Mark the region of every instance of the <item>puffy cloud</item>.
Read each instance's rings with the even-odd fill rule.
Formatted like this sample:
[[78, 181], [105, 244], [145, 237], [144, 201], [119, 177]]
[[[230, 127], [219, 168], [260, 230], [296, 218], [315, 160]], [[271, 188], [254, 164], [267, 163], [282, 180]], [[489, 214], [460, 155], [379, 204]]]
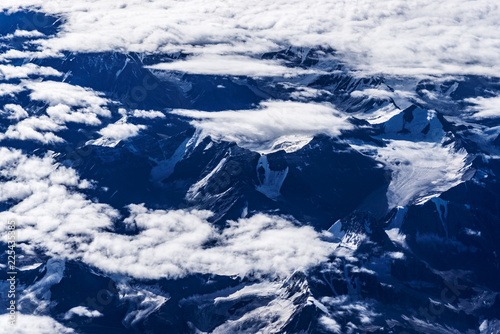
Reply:
[[[64, 82], [48, 81], [33, 81], [23, 80], [20, 85], [0, 84], [0, 95], [13, 95], [25, 90], [31, 90], [30, 99], [37, 101], [44, 101], [49, 105], [46, 110], [47, 115], [27, 118], [28, 114], [21, 106], [13, 104], [7, 104], [1, 114], [7, 114], [10, 119], [22, 120], [16, 124], [10, 125], [5, 133], [0, 135], [0, 140], [6, 138], [24, 140], [35, 140], [45, 144], [60, 142], [64, 140], [53, 133], [65, 129], [65, 124], [71, 122], [89, 125], [97, 125], [101, 124], [99, 117], [110, 117], [112, 112], [105, 106], [112, 102], [108, 99], [102, 97], [102, 93], [94, 91], [91, 89], [69, 84]], [[4, 75], [23, 77], [27, 76], [31, 73], [39, 75], [43, 73], [53, 75], [51, 68], [41, 67], [32, 64], [28, 64], [21, 67], [8, 66], [0, 65], [0, 70], [3, 70]], [[109, 134], [119, 139], [136, 134], [143, 126], [113, 126], [102, 129], [103, 133]], [[156, 117], [155, 112], [144, 112], [145, 117]], [[24, 69], [24, 73], [16, 72], [18, 68]]]
[[322, 73], [317, 71], [286, 67], [278, 62], [269, 60], [261, 60], [243, 56], [228, 55], [224, 56], [216, 55], [202, 55], [204, 56], [193, 57], [183, 61], [176, 61], [168, 63], [162, 63], [150, 66], [149, 68], [158, 70], [177, 71], [196, 74], [217, 75], [249, 76], [254, 77], [281, 76], [289, 77], [304, 74], [311, 74]]
[[[46, 110], [47, 115], [32, 117], [24, 119], [16, 124], [10, 126], [4, 134], [0, 134], [0, 139], [6, 138], [24, 140], [34, 140], [46, 144], [61, 142], [65, 141], [53, 133], [55, 132], [66, 129], [65, 124], [70, 122], [81, 123], [89, 125], [98, 125], [102, 123], [97, 117], [111, 117], [111, 112], [105, 107], [111, 101], [100, 96], [103, 95], [90, 89], [73, 85], [64, 82], [46, 81], [23, 81], [20, 85], [5, 88], [6, 91], [10, 90], [11, 94], [27, 89], [31, 91], [30, 96], [32, 100], [45, 102], [49, 105]], [[28, 115], [23, 113], [20, 106], [8, 105], [4, 109], [4, 111], [12, 112], [9, 118], [18, 119]], [[0, 85], [0, 93], [2, 88]]]
[[50, 67], [39, 66], [31, 63], [28, 63], [21, 66], [5, 65], [0, 65], [0, 79], [9, 80], [15, 78], [27, 78], [32, 75], [41, 76], [62, 76], [62, 73]]
[[[69, 122], [81, 123], [89, 125], [99, 125], [101, 122], [96, 115], [107, 116], [111, 115], [108, 109], [101, 107], [101, 104], [108, 101], [93, 94], [95, 93], [76, 86], [72, 86], [64, 83], [59, 88], [64, 87], [70, 89], [73, 87], [73, 92], [69, 91], [65, 94], [76, 94], [73, 96], [63, 96], [62, 92], [56, 90], [53, 96], [44, 84], [41, 87], [36, 85], [44, 82], [39, 82], [33, 86], [31, 82], [25, 85], [33, 90], [32, 98], [43, 100], [55, 105], [49, 106], [46, 110], [47, 115], [28, 117], [28, 113], [20, 105], [10, 104], [6, 104], [2, 113], [7, 114], [9, 119], [22, 120], [17, 123], [9, 126], [7, 130], [4, 134], [0, 134], [0, 140], [4, 139], [33, 140], [38, 141], [44, 144], [63, 142], [64, 140], [53, 133], [67, 128], [65, 124]], [[123, 137], [127, 135], [127, 130], [133, 133], [133, 129], [123, 129], [121, 128], [114, 131], [115, 135]], [[54, 104], [59, 101], [64, 101], [80, 107], [76, 112], [70, 106], [63, 104]], [[103, 132], [114, 132], [109, 129], [105, 128]], [[50, 81], [48, 87], [50, 87], [54, 84]]]
[[[99, 117], [110, 117], [112, 112], [105, 106], [112, 101], [103, 97], [101, 93], [91, 89], [62, 82], [50, 81], [31, 81], [25, 80], [18, 85], [0, 84], [0, 95], [12, 95], [27, 89], [31, 91], [30, 98], [35, 101], [44, 101], [49, 105], [46, 110], [47, 115], [27, 118], [28, 114], [21, 106], [10, 104], [6, 105], [2, 113], [9, 114], [8, 118], [17, 120], [25, 118], [16, 124], [10, 125], [5, 133], [0, 135], [0, 140], [5, 139], [34, 140], [46, 144], [56, 143], [65, 141], [54, 133], [55, 132], [66, 129], [65, 124], [71, 122], [95, 126], [101, 124]], [[136, 134], [144, 126], [126, 125], [112, 125], [101, 130], [105, 134], [119, 140]], [[12, 73], [7, 75], [22, 77], [27, 76], [31, 73], [39, 75], [52, 73], [50, 68], [27, 65], [22, 67], [6, 66], [0, 65], [0, 69], [4, 69], [4, 74], [9, 73], [5, 69], [9, 68]], [[26, 70], [22, 76], [16, 68], [22, 68]], [[156, 116], [156, 114], [149, 112], [148, 117]]]
[[147, 110], [134, 110], [132, 114], [133, 117], [144, 118], [152, 119], [155, 118], [165, 118], [165, 116], [162, 112], [153, 110], [145, 111]]
[[7, 131], [3, 134], [0, 133], [0, 140], [6, 139], [31, 140], [39, 141], [44, 144], [63, 142], [64, 140], [53, 133], [53, 131], [58, 131], [66, 128], [65, 127], [55, 122], [50, 118], [44, 115], [39, 117], [32, 117], [24, 119], [17, 123], [8, 127]]
[[[180, 277], [192, 273], [209, 273], [225, 275], [245, 275], [250, 273], [269, 275], [286, 275], [296, 270], [304, 270], [327, 259], [332, 250], [329, 243], [321, 240], [321, 236], [310, 227], [299, 227], [284, 218], [259, 214], [247, 219], [229, 222], [229, 227], [220, 232], [206, 220], [212, 213], [205, 211], [176, 211], [146, 210], [143, 206], [131, 205], [131, 216], [125, 221], [131, 225], [135, 225], [140, 232], [136, 235], [130, 236], [100, 233], [92, 243], [84, 257], [85, 261], [104, 269], [137, 277], [157, 278], [162, 276], [171, 277]], [[207, 246], [212, 242], [216, 246]]]
[[0, 37], [0, 39], [4, 39], [4, 40], [9, 39], [16, 38], [14, 37], [26, 38], [30, 38], [41, 37], [45, 36], [44, 34], [36, 30], [29, 31], [25, 30], [21, 30], [17, 29], [13, 34], [8, 34]]
[[28, 31], [26, 30], [19, 30], [19, 29], [15, 31], [13, 35], [16, 37], [30, 38], [35, 37], [41, 37], [45, 36], [44, 34], [39, 31], [35, 30]]
[[29, 116], [25, 109], [22, 106], [14, 104], [6, 104], [3, 109], [3, 113], [8, 115], [7, 118], [12, 119], [19, 120], [25, 118]]
[[338, 323], [337, 321], [326, 316], [321, 316], [319, 319], [320, 324], [328, 330], [329, 332], [334, 333], [341, 333], [341, 327]]
[[71, 319], [76, 316], [81, 317], [87, 317], [91, 318], [103, 316], [101, 315], [103, 314], [96, 310], [91, 310], [85, 307], [81, 306], [76, 306], [78, 307], [74, 307], [64, 314], [64, 319], [67, 320]]
[[57, 104], [59, 105], [48, 107], [46, 112], [50, 117], [52, 119], [59, 124], [64, 124], [68, 122], [82, 123], [90, 125], [97, 125], [102, 123], [93, 112], [88, 112], [88, 109], [82, 108], [83, 112], [77, 111], [76, 112], [71, 110], [71, 107], [63, 104]]
[[63, 55], [62, 53], [53, 51], [48, 49], [40, 51], [23, 51], [11, 49], [0, 55], [0, 61], [5, 61], [9, 62], [11, 59], [34, 58], [43, 58], [58, 57], [62, 57]]
[[155, 1], [126, 0], [119, 2], [109, 0], [97, 1], [85, 0], [77, 3], [63, 0], [4, 0], [0, 5], [2, 9], [17, 10], [24, 8], [37, 8], [43, 12], [63, 16], [65, 20], [59, 33], [51, 38], [37, 40], [43, 50], [57, 51], [64, 50], [83, 52], [101, 51], [168, 52], [183, 50], [189, 52], [219, 54], [258, 54], [290, 45], [307, 46], [327, 45], [335, 49], [352, 67], [372, 73], [382, 73], [400, 75], [459, 74], [471, 74], [496, 75], [500, 68], [499, 52], [500, 48], [498, 30], [500, 19], [500, 7], [496, 2], [489, 0], [458, 0], [453, 2], [442, 0], [425, 0], [408, 2], [404, 0], [382, 1], [373, 0], [345, 1], [333, 1], [323, 0], [312, 2], [293, 0], [278, 0], [271, 3], [265, 0], [253, 0], [230, 4], [223, 1], [193, 0], [180, 2], [175, 0]]
[[10, 84], [0, 83], [0, 97], [3, 96], [10, 95], [8, 96], [13, 96], [18, 93], [24, 91], [25, 88], [21, 85]]
[[500, 95], [498, 96], [486, 98], [485, 97], [469, 98], [464, 100], [467, 102], [473, 104], [473, 105], [470, 109], [475, 112], [472, 117], [477, 119], [496, 118], [500, 118]]
[[82, 260], [109, 273], [119, 273], [139, 278], [181, 277], [193, 273], [208, 273], [226, 275], [244, 275], [252, 273], [258, 275], [284, 276], [296, 270], [305, 270], [326, 260], [332, 250], [332, 244], [324, 240], [324, 236], [308, 226], [302, 226], [282, 217], [259, 214], [249, 218], [228, 222], [226, 229], [220, 230], [208, 221], [212, 213], [208, 211], [188, 210], [167, 211], [146, 209], [143, 205], [129, 205], [130, 214], [123, 222], [132, 234], [127, 235], [111, 232], [120, 214], [108, 205], [92, 202], [77, 191], [82, 183], [73, 169], [55, 165], [51, 157], [28, 157], [19, 151], [0, 148], [0, 187], [1, 201], [16, 199], [18, 203], [0, 214], [0, 220], [16, 219], [17, 223], [18, 243], [27, 255], [41, 249], [49, 256], [70, 259]]
[[73, 329], [64, 326], [48, 316], [40, 316], [17, 313], [16, 316], [16, 325], [11, 327], [9, 325], [9, 314], [4, 314], [0, 315], [0, 322], [4, 324], [1, 328], [2, 333], [29, 334], [37, 333], [38, 334], [65, 334], [76, 333]]
[[82, 248], [86, 247], [86, 242], [101, 228], [110, 228], [114, 219], [118, 217], [118, 213], [109, 206], [89, 201], [81, 194], [75, 190], [85, 186], [85, 182], [81, 181], [73, 169], [57, 165], [49, 155], [42, 158], [26, 156], [19, 151], [0, 147], [0, 174], [2, 178], [0, 185], [1, 202], [11, 199], [19, 201], [10, 211], [1, 213], [2, 219], [15, 219], [18, 223], [18, 243], [23, 244], [24, 251], [29, 254], [33, 252], [36, 247], [41, 247], [50, 255], [57, 255], [71, 257]]
[[127, 123], [127, 117], [125, 116], [115, 123], [110, 124], [98, 131], [101, 136], [100, 138], [87, 141], [86, 145], [91, 145], [109, 147], [114, 147], [121, 141], [126, 140], [137, 135], [142, 130], [148, 128], [144, 125], [139, 125]]
[[336, 136], [343, 130], [352, 128], [351, 124], [337, 111], [329, 104], [323, 104], [277, 101], [261, 102], [260, 108], [252, 110], [209, 112], [186, 110], [174, 110], [173, 113], [196, 119], [190, 123], [201, 131], [200, 141], [203, 137], [210, 136], [215, 140], [221, 140], [232, 141], [245, 148], [264, 153], [278, 150], [282, 148], [293, 147], [297, 149], [308, 143], [314, 135], [321, 134]]
[[18, 150], [14, 150], [3, 147], [0, 150], [0, 175], [4, 180], [0, 185], [0, 201], [5, 201], [9, 199], [25, 199], [39, 191], [48, 191], [49, 187], [54, 186], [59, 186], [76, 187], [80, 186], [79, 179], [74, 170], [60, 166], [54, 165], [53, 159], [48, 156], [42, 158], [34, 157], [29, 157], [23, 154]]
[[140, 130], [147, 128], [145, 125], [139, 125], [128, 123], [124, 121], [119, 121], [119, 122], [111, 124], [100, 130], [98, 133], [107, 138], [110, 138], [114, 140], [125, 140], [138, 134]]
[[48, 81], [27, 81], [23, 84], [32, 91], [30, 95], [32, 100], [47, 102], [50, 106], [55, 106], [61, 104], [74, 107], [81, 107], [100, 116], [107, 117], [111, 115], [110, 111], [104, 107], [102, 107], [111, 102], [108, 99], [101, 97], [101, 93], [96, 92], [91, 89], [69, 84], [64, 82]]

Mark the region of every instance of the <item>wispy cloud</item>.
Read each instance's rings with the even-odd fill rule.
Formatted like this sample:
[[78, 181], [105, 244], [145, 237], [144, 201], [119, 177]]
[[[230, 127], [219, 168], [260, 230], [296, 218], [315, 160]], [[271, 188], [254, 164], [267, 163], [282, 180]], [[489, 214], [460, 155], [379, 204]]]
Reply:
[[[195, 119], [190, 123], [202, 132], [200, 139], [210, 135], [215, 140], [223, 140], [237, 143], [241, 146], [256, 151], [265, 153], [283, 148], [289, 141], [289, 146], [299, 148], [307, 144], [315, 135], [322, 134], [337, 136], [343, 131], [353, 127], [341, 113], [337, 111], [329, 104], [322, 104], [281, 101], [268, 101], [260, 104], [259, 108], [248, 110], [209, 112], [186, 110], [174, 110], [173, 113]], [[299, 142], [303, 144], [299, 147], [293, 145]]]
[[276, 61], [255, 59], [250, 57], [231, 55], [222, 56], [220, 55], [203, 55], [201, 56], [193, 57], [186, 60], [167, 63], [162, 63], [150, 66], [148, 68], [159, 70], [177, 71], [196, 74], [221, 75], [246, 76], [255, 77], [262, 77], [277, 76], [288, 77], [306, 74], [320, 74], [323, 72], [296, 68], [287, 67]]
[[496, 118], [500, 118], [500, 96], [493, 97], [488, 98], [482, 97], [471, 98], [465, 99], [465, 101], [472, 104], [471, 111], [476, 112], [471, 116], [474, 118], [479, 119]]

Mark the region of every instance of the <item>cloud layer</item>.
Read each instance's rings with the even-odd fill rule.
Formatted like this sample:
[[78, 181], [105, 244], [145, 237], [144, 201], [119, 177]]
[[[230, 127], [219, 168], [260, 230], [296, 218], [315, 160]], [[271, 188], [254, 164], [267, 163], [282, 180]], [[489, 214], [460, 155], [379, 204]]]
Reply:
[[497, 2], [492, 0], [475, 0], [440, 1], [430, 0], [408, 1], [404, 0], [382, 1], [371, 0], [345, 1], [333, 1], [323, 0], [312, 2], [293, 0], [278, 0], [271, 3], [264, 0], [254, 0], [236, 3], [203, 0], [175, 1], [106, 0], [98, 1], [85, 0], [77, 2], [65, 0], [3, 0], [0, 9], [18, 10], [22, 8], [37, 8], [46, 13], [63, 16], [65, 20], [57, 36], [36, 41], [47, 54], [63, 50], [82, 52], [104, 51], [165, 52], [186, 51], [192, 53], [225, 54], [259, 54], [291, 45], [308, 47], [321, 45], [330, 46], [339, 52], [350, 65], [363, 71], [401, 75], [456, 74], [471, 74], [498, 75], [500, 67], [500, 37], [498, 33], [500, 18], [500, 8]]
[[209, 112], [186, 110], [174, 110], [173, 113], [195, 119], [191, 124], [201, 131], [200, 140], [209, 135], [215, 140], [223, 140], [235, 142], [242, 147], [264, 153], [275, 151], [281, 149], [298, 149], [307, 144], [315, 135], [322, 134], [337, 136], [344, 130], [352, 128], [352, 126], [341, 113], [337, 111], [329, 104], [322, 104], [281, 101], [269, 101], [261, 103], [259, 108], [252, 110]]
[[178, 61], [167, 63], [162, 63], [150, 66], [148, 68], [159, 70], [176, 71], [195, 74], [216, 75], [224, 75], [243, 76], [258, 77], [281, 76], [287, 77], [308, 74], [322, 73], [311, 70], [307, 70], [299, 68], [291, 68], [283, 65], [276, 61], [264, 60], [260, 60], [248, 57], [231, 55], [232, 56], [208, 55], [193, 57], [183, 61]]
[[[69, 84], [64, 82], [22, 80], [19, 85], [0, 84], [0, 95], [13, 95], [26, 90], [30, 91], [30, 100], [46, 102], [46, 115], [40, 115], [38, 111], [30, 113], [20, 105], [12, 104], [6, 104], [0, 114], [12, 121], [4, 133], [0, 133], [0, 139], [34, 140], [46, 144], [59, 143], [65, 141], [54, 133], [67, 128], [66, 123], [77, 123], [95, 126], [101, 124], [101, 117], [110, 117], [111, 113], [107, 106], [111, 101], [103, 97], [102, 94], [91, 89]], [[28, 65], [23, 66], [32, 72], [19, 71], [17, 66], [11, 76], [23, 77], [32, 74], [40, 75], [45, 71], [51, 72], [52, 68], [32, 67]]]
[[[67, 259], [78, 259], [109, 273], [119, 273], [138, 278], [182, 277], [194, 273], [202, 273], [244, 276], [248, 274], [278, 276], [285, 276], [296, 270], [305, 270], [326, 260], [332, 251], [332, 246], [324, 236], [308, 226], [299, 226], [294, 222], [282, 217], [257, 214], [251, 217], [228, 222], [228, 226], [221, 230], [208, 221], [212, 212], [195, 210], [150, 210], [141, 205], [129, 205], [130, 216], [123, 220], [115, 209], [108, 205], [89, 201], [79, 191], [90, 186], [89, 182], [80, 179], [73, 169], [56, 165], [51, 157], [29, 157], [16, 150], [0, 148], [0, 201], [15, 200], [17, 204], [8, 211], [0, 213], [0, 220], [15, 219], [17, 223], [18, 243], [25, 254], [34, 253], [37, 249], [52, 257]], [[132, 234], [124, 235], [113, 232], [115, 224], [123, 224]]]
[[99, 233], [84, 256], [85, 261], [108, 271], [121, 273], [137, 277], [157, 278], [162, 277], [181, 277], [191, 273], [208, 273], [226, 275], [241, 275], [254, 274], [258, 275], [285, 276], [296, 270], [306, 270], [311, 266], [326, 260], [332, 249], [328, 243], [321, 240], [320, 235], [310, 227], [298, 227], [286, 219], [259, 214], [247, 219], [229, 222], [229, 226], [221, 231], [206, 221], [212, 213], [205, 211], [190, 211], [178, 210], [174, 211], [148, 210], [140, 205], [131, 205], [131, 216], [125, 221], [138, 229], [139, 234], [130, 236], [118, 235], [110, 233]]

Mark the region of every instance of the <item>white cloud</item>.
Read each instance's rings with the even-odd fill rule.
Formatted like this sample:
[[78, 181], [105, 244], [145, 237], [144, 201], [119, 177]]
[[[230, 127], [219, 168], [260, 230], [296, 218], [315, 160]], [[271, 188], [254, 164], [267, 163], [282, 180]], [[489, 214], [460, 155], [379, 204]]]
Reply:
[[171, 63], [162, 63], [150, 66], [149, 68], [158, 70], [177, 71], [196, 74], [215, 75], [222, 75], [245, 76], [257, 77], [280, 76], [288, 77], [306, 74], [320, 74], [321, 72], [317, 71], [286, 67], [278, 62], [270, 60], [261, 60], [243, 56], [228, 55], [224, 56], [216, 55], [203, 55], [196, 57], [188, 58], [187, 60], [170, 62]]
[[23, 51], [12, 49], [8, 50], [5, 53], [1, 54], [0, 55], [0, 60], [2, 61], [21, 58], [29, 58], [32, 53], [33, 52], [27, 51]]
[[308, 143], [315, 135], [322, 134], [337, 136], [344, 130], [352, 128], [351, 124], [337, 111], [330, 104], [322, 104], [276, 101], [261, 102], [259, 109], [232, 111], [210, 112], [187, 110], [174, 110], [173, 113], [196, 119], [190, 123], [202, 132], [200, 139], [210, 135], [214, 140], [221, 140], [232, 141], [245, 148], [264, 153], [279, 150], [280, 148], [291, 147], [298, 143], [302, 143], [299, 148]]
[[[419, 100], [415, 93], [411, 92], [416, 88], [411, 86], [411, 84], [408, 85], [411, 87], [403, 87], [408, 90], [398, 90], [398, 89], [390, 91], [385, 89], [366, 89], [353, 91], [350, 95], [356, 98], [367, 98], [376, 99], [382, 101], [387, 100], [387, 101], [392, 99], [400, 108], [404, 109], [412, 105], [414, 103], [411, 101]], [[394, 82], [390, 82], [391, 86], [399, 83], [392, 81]]]
[[341, 326], [333, 319], [326, 316], [321, 316], [319, 320], [320, 324], [325, 328], [332, 333], [341, 333]]
[[118, 121], [120, 122], [110, 124], [98, 132], [103, 136], [115, 140], [125, 140], [132, 137], [136, 136], [140, 130], [147, 128], [145, 125], [137, 125], [129, 123]]
[[[229, 222], [229, 227], [220, 232], [206, 220], [212, 213], [205, 211], [175, 211], [147, 210], [142, 206], [130, 205], [131, 216], [125, 221], [129, 224], [137, 226], [140, 234], [131, 236], [101, 233], [97, 235], [84, 256], [85, 261], [103, 269], [136, 277], [156, 278], [161, 277], [181, 277], [191, 273], [209, 273], [225, 275], [244, 275], [252, 273], [258, 275], [287, 275], [296, 270], [304, 270], [325, 260], [332, 250], [329, 243], [322, 241], [319, 234], [310, 227], [298, 227], [284, 218], [259, 214], [247, 219]], [[216, 246], [207, 246], [212, 241]]]
[[84, 317], [93, 318], [103, 316], [101, 315], [103, 314], [96, 310], [91, 310], [85, 307], [81, 306], [76, 306], [78, 307], [74, 307], [64, 314], [64, 319], [67, 320], [71, 319], [76, 316], [80, 317]]
[[143, 110], [134, 110], [132, 114], [133, 117], [144, 118], [152, 119], [155, 118], [165, 118], [165, 116], [162, 112], [158, 111], [150, 110], [149, 111]]
[[[106, 106], [113, 102], [103, 97], [101, 93], [91, 89], [62, 82], [50, 81], [34, 81], [24, 80], [18, 85], [0, 84], [0, 95], [12, 95], [27, 89], [31, 91], [30, 98], [35, 101], [42, 101], [48, 104], [46, 111], [47, 115], [27, 118], [28, 114], [21, 106], [10, 104], [6, 105], [2, 113], [9, 114], [8, 118], [17, 120], [25, 118], [16, 124], [10, 125], [5, 133], [0, 135], [0, 140], [5, 139], [34, 140], [46, 144], [56, 143], [65, 141], [53, 133], [67, 128], [65, 124], [71, 122], [95, 126], [101, 124], [99, 117], [111, 117], [111, 112]], [[138, 130], [145, 127], [141, 125], [130, 125], [111, 125], [101, 130], [103, 134], [115, 139], [120, 140], [137, 134]], [[23, 66], [25, 67], [11, 67], [0, 65], [3, 69], [7, 68], [14, 72], [10, 76], [16, 75], [23, 76], [11, 68], [24, 68], [26, 76], [37, 71], [39, 76], [43, 73], [51, 73], [50, 68]], [[144, 117], [157, 117], [156, 112], [143, 112]]]
[[[6, 139], [33, 140], [46, 144], [61, 142], [65, 141], [53, 133], [67, 128], [65, 124], [69, 122], [81, 123], [89, 125], [98, 125], [102, 123], [97, 116], [106, 117], [111, 116], [111, 112], [104, 106], [111, 101], [100, 96], [101, 94], [90, 89], [72, 85], [63, 82], [47, 81], [24, 81], [19, 85], [0, 84], [0, 94], [14, 94], [27, 89], [31, 90], [30, 96], [32, 100], [46, 102], [49, 106], [46, 110], [47, 115], [28, 117], [28, 113], [21, 106], [13, 104], [6, 104], [1, 114], [8, 114], [8, 119], [22, 120], [17, 123], [9, 126], [5, 133], [0, 133], [0, 140]], [[115, 135], [125, 136], [127, 129], [115, 129]], [[103, 132], [111, 132], [106, 127]], [[135, 129], [128, 129], [130, 133]]]
[[394, 96], [394, 92], [389, 91], [380, 89], [365, 89], [360, 91], [358, 90], [354, 91], [350, 94], [352, 97], [359, 98], [372, 98], [380, 100], [388, 100]]
[[111, 102], [108, 99], [101, 97], [102, 93], [96, 92], [89, 88], [69, 84], [64, 82], [48, 81], [25, 81], [24, 85], [32, 91], [30, 95], [32, 100], [47, 102], [51, 106], [55, 106], [61, 104], [69, 106], [87, 108], [86, 111], [94, 113], [100, 116], [107, 117], [111, 115], [110, 111], [106, 108], [104, 106]]
[[0, 97], [3, 96], [10, 95], [8, 96], [13, 96], [18, 93], [24, 91], [25, 88], [21, 85], [10, 84], [0, 83]]
[[31, 315], [16, 313], [16, 326], [9, 326], [9, 314], [4, 314], [0, 315], [0, 323], [4, 324], [0, 328], [0, 333], [31, 334], [35, 333], [40, 334], [65, 334], [76, 333], [73, 329], [64, 326], [48, 316], [43, 316]]
[[53, 159], [48, 156], [42, 158], [28, 157], [17, 150], [0, 148], [0, 200], [15, 199], [20, 201], [8, 211], [0, 212], [0, 220], [15, 219], [17, 223], [18, 243], [28, 255], [36, 249], [44, 250], [48, 256], [69, 259], [80, 259], [109, 273], [119, 273], [141, 278], [180, 277], [193, 273], [208, 273], [226, 275], [244, 275], [252, 273], [258, 275], [285, 276], [296, 270], [305, 270], [324, 261], [333, 250], [332, 245], [323, 239], [322, 235], [309, 226], [298, 226], [291, 221], [281, 217], [258, 214], [246, 219], [228, 222], [228, 226], [221, 231], [207, 220], [213, 214], [209, 211], [187, 210], [168, 211], [147, 209], [142, 205], [129, 205], [130, 216], [123, 221], [128, 230], [137, 232], [132, 235], [125, 235], [112, 232], [114, 224], [120, 216], [116, 210], [105, 204], [96, 203], [86, 199], [77, 189], [82, 183], [73, 169], [55, 165]]
[[27, 78], [32, 75], [41, 76], [62, 76], [62, 73], [50, 67], [39, 66], [31, 63], [28, 63], [20, 66], [6, 65], [0, 65], [0, 79], [9, 80], [15, 78]]
[[[21, 106], [13, 104], [7, 104], [1, 114], [7, 114], [8, 118], [18, 120], [25, 118], [16, 124], [10, 126], [4, 134], [0, 134], [0, 140], [7, 138], [23, 140], [35, 140], [45, 144], [60, 142], [64, 140], [53, 133], [62, 130], [66, 129], [66, 123], [72, 122], [95, 126], [101, 124], [99, 117], [111, 117], [111, 112], [107, 107], [112, 101], [102, 96], [103, 94], [92, 89], [66, 83], [53, 81], [35, 81], [23, 80], [20, 85], [0, 84], [0, 95], [12, 95], [27, 89], [31, 91], [30, 98], [35, 101], [42, 101], [48, 104], [46, 111], [47, 115], [27, 118], [28, 114]], [[118, 121], [103, 128], [98, 132], [104, 137], [99, 141], [91, 141], [90, 144], [113, 146], [118, 142], [137, 135], [140, 130], [147, 126], [126, 123], [126, 117]], [[130, 114], [135, 117], [146, 118], [165, 118], [164, 114], [158, 111], [135, 110]], [[119, 109], [122, 114], [126, 115], [125, 109]]]
[[[130, 123], [127, 123], [127, 116], [125, 115], [119, 120], [115, 123], [110, 124], [98, 131], [101, 136], [100, 138], [87, 141], [85, 145], [91, 145], [109, 147], [115, 147], [120, 141], [126, 140], [139, 134], [140, 131], [147, 128], [145, 125], [138, 125]], [[120, 109], [123, 111], [125, 109]]]
[[8, 127], [7, 131], [3, 134], [0, 133], [0, 141], [6, 138], [10, 139], [27, 140], [34, 140], [46, 144], [61, 142], [65, 141], [53, 133], [53, 131], [59, 131], [65, 129], [65, 127], [55, 122], [50, 118], [44, 115], [39, 117], [32, 117], [24, 119], [17, 123]]
[[74, 170], [60, 166], [54, 165], [54, 161], [48, 156], [42, 158], [32, 157], [28, 157], [18, 150], [14, 150], [3, 147], [0, 150], [0, 175], [4, 180], [0, 185], [0, 201], [4, 201], [10, 199], [24, 199], [38, 191], [48, 191], [51, 186], [60, 186], [79, 187], [79, 182], [78, 177]]
[[180, 2], [175, 0], [157, 1], [126, 0], [119, 2], [109, 0], [95, 1], [87, 0], [76, 2], [60, 0], [2, 0], [1, 9], [39, 8], [42, 12], [64, 16], [61, 31], [54, 37], [37, 40], [43, 51], [57, 52], [63, 50], [82, 52], [102, 51], [143, 52], [173, 52], [181, 50], [197, 53], [226, 54], [259, 54], [290, 45], [305, 46], [330, 45], [353, 67], [372, 73], [381, 73], [398, 75], [469, 74], [497, 75], [500, 68], [500, 37], [497, 32], [500, 20], [500, 9], [498, 4], [491, 0], [458, 0], [454, 1], [436, 0], [407, 1], [403, 0], [383, 1], [371, 0], [345, 1], [319, 1], [279, 0], [271, 2], [264, 0], [253, 0], [230, 4], [223, 1], [193, 0]]
[[500, 95], [493, 97], [487, 98], [481, 97], [471, 98], [465, 99], [465, 101], [474, 105], [470, 109], [476, 112], [472, 117], [477, 119], [496, 118], [500, 118]]
[[16, 37], [30, 38], [33, 37], [41, 37], [45, 36], [44, 34], [39, 31], [35, 30], [28, 31], [24, 30], [16, 30], [13, 35]]
[[64, 82], [48, 81], [23, 81], [19, 88], [31, 90], [30, 98], [35, 101], [42, 101], [48, 104], [46, 111], [48, 116], [31, 117], [9, 127], [4, 135], [0, 135], [0, 138], [8, 138], [24, 140], [36, 140], [46, 144], [60, 142], [64, 140], [52, 132], [54, 132], [66, 129], [65, 124], [70, 122], [79, 123], [90, 125], [99, 125], [101, 122], [98, 117], [110, 117], [112, 112], [105, 106], [112, 101], [101, 96], [102, 94], [91, 89], [69, 84]]
[[0, 185], [1, 202], [14, 198], [20, 202], [9, 210], [1, 213], [2, 219], [15, 219], [18, 223], [18, 243], [22, 243], [25, 252], [31, 254], [37, 246], [45, 249], [48, 255], [57, 255], [70, 258], [83, 249], [87, 247], [86, 243], [100, 228], [110, 228], [114, 219], [118, 218], [118, 213], [109, 206], [89, 201], [83, 195], [76, 191], [80, 186], [84, 186], [73, 169], [56, 165], [54, 161], [49, 155], [42, 158], [26, 156], [19, 151], [0, 147], [0, 174], [2, 178]]
[[64, 124], [70, 122], [81, 123], [91, 125], [98, 125], [102, 123], [93, 112], [89, 112], [84, 107], [83, 112], [77, 111], [76, 112], [71, 110], [71, 107], [63, 104], [59, 104], [47, 108], [46, 112], [56, 123], [60, 124]]
[[8, 115], [7, 118], [10, 119], [20, 120], [29, 116], [27, 112], [22, 106], [14, 104], [6, 104], [3, 109], [3, 113]]
[[7, 34], [0, 37], [0, 39], [7, 40], [11, 39], [15, 37], [26, 38], [30, 38], [41, 37], [45, 36], [44, 34], [36, 30], [29, 31], [25, 30], [21, 30], [17, 29], [13, 34]]
[[63, 53], [53, 51], [48, 49], [40, 51], [23, 51], [11, 49], [0, 55], [0, 61], [5, 61], [9, 62], [13, 59], [32, 58], [30, 59], [37, 58], [63, 57]]

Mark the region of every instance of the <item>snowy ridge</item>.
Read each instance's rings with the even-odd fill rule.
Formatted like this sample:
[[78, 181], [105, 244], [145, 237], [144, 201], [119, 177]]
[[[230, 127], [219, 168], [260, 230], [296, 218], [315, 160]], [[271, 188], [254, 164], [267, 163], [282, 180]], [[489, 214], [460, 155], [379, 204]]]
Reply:
[[259, 159], [257, 166], [257, 173], [259, 177], [260, 184], [255, 189], [260, 192], [266, 196], [271, 199], [275, 199], [280, 196], [280, 190], [283, 183], [288, 173], [288, 166], [284, 170], [278, 171], [274, 171], [269, 168], [269, 164], [266, 155], [262, 155]]

